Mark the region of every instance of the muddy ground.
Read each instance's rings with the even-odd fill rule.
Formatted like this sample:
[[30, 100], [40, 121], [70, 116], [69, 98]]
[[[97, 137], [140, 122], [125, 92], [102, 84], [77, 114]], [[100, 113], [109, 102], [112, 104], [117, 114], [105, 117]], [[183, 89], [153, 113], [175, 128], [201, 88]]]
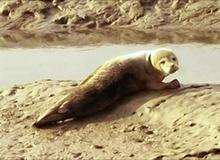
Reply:
[[163, 42], [167, 43], [172, 42], [176, 43], [191, 42], [193, 41], [210, 43], [219, 42], [220, 18], [220, 4], [219, 0], [135, 0], [48, 0], [37, 0], [33, 1], [27, 0], [0, 0], [0, 46], [5, 47], [26, 47], [66, 45], [81, 45], [99, 43], [134, 43]]
[[220, 126], [219, 122], [220, 110], [220, 85], [208, 85], [200, 87], [196, 86], [182, 86], [182, 89], [171, 91], [142, 93], [128, 97], [111, 107], [107, 110], [94, 116], [82, 120], [65, 122], [48, 128], [40, 129], [31, 126], [39, 116], [42, 113], [47, 109], [56, 105], [57, 101], [67, 96], [77, 83], [70, 81], [64, 81], [45, 80], [23, 85], [17, 85], [1, 92], [0, 95], [0, 154], [2, 159], [37, 159], [41, 156], [41, 159], [152, 159], [156, 160], [167, 159], [220, 159]]
[[45, 33], [41, 32], [33, 33], [28, 33], [21, 31], [11, 31], [11, 30], [3, 32], [0, 36], [0, 47], [5, 48], [25, 48], [48, 47], [53, 47], [66, 46], [66, 47], [91, 45], [116, 44], [145, 44], [149, 43], [160, 44], [172, 43], [177, 44], [198, 42], [201, 43], [212, 44], [216, 44], [220, 43], [220, 30], [216, 31], [216, 30], [211, 31], [205, 30], [207, 31], [184, 30], [178, 31], [180, 30], [160, 30], [162, 31], [157, 30], [153, 30], [145, 32], [135, 30], [121, 29], [108, 29], [90, 30], [82, 30], [78, 31], [61, 33]]
[[136, 30], [147, 30], [147, 29], [168, 27], [187, 28], [202, 29], [200, 28], [219, 29], [220, 21], [220, 9], [219, 11], [220, 4], [218, 0], [205, 0], [207, 1], [199, 0], [108, 0], [104, 1], [100, 0], [37, 0], [33, 1], [27, 0], [2, 0], [0, 3], [0, 18], [1, 20], [0, 27], [6, 29], [20, 29], [26, 31], [42, 31], [49, 32], [53, 31], [72, 30], [80, 28], [91, 28], [89, 29], [108, 27], [119, 27], [132, 28]]

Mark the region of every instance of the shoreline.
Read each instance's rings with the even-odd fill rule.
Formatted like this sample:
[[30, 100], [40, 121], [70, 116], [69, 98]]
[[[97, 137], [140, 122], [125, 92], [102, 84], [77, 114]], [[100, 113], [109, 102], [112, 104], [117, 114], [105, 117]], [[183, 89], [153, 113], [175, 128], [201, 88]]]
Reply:
[[86, 30], [81, 30], [58, 32], [50, 32], [46, 33], [34, 32], [27, 32], [16, 30], [6, 31], [0, 32], [0, 49], [9, 48], [44, 48], [60, 46], [63, 47], [81, 47], [90, 45], [92, 46], [96, 45], [117, 44], [125, 45], [130, 44], [146, 44], [150, 43], [157, 44], [167, 44], [172, 43], [176, 44], [191, 43], [217, 44], [220, 44], [220, 31], [200, 30], [172, 30], [159, 30], [141, 31], [125, 29], [108, 29], [90, 30], [84, 29]]

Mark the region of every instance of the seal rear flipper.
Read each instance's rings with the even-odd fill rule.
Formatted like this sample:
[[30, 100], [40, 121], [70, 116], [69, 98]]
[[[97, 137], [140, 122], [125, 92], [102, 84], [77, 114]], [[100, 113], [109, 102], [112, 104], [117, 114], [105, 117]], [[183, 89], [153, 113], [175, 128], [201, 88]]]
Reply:
[[65, 115], [57, 113], [53, 113], [55, 114], [51, 114], [44, 116], [40, 117], [33, 125], [34, 126], [38, 128], [39, 128], [49, 125], [58, 121], [60, 121], [68, 118], [65, 116]]
[[[55, 106], [57, 107], [54, 107], [48, 110], [40, 116], [37, 120], [33, 125], [34, 126], [38, 128], [54, 123], [58, 121], [64, 120], [70, 118], [71, 118], [70, 114], [68, 114], [68, 107], [69, 101], [63, 101], [63, 100], [57, 103], [59, 104]], [[63, 105], [60, 105], [61, 104]]]

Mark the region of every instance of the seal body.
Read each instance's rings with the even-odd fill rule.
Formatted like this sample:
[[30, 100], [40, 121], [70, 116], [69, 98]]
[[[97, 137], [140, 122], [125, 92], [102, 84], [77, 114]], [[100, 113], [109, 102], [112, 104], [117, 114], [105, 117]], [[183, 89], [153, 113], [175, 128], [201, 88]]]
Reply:
[[[39, 127], [52, 122], [57, 121], [64, 120], [70, 118], [78, 118], [87, 116], [93, 114], [106, 108], [125, 96], [144, 90], [153, 89], [157, 89], [158, 85], [162, 89], [168, 88], [172, 86], [167, 84], [161, 87], [162, 80], [165, 78], [164, 73], [154, 67], [151, 61], [151, 54], [145, 50], [140, 52], [131, 54], [118, 57], [114, 59], [108, 61], [101, 66], [89, 76], [73, 90], [72, 96], [65, 99], [57, 106], [51, 110], [49, 110], [42, 116], [38, 120], [35, 124], [35, 126]], [[157, 87], [153, 87], [156, 83]]]
[[[79, 117], [86, 116], [90, 114], [94, 113], [110, 105], [119, 99], [120, 99], [126, 95], [128, 95], [144, 89], [147, 81], [147, 77], [142, 75], [145, 71], [145, 54], [142, 54], [135, 58], [131, 57], [132, 58], [120, 57], [112, 61], [107, 62], [102, 66], [90, 77], [84, 81], [75, 89], [74, 94], [67, 108], [65, 107], [59, 109], [59, 113], [64, 113], [72, 115], [75, 117]], [[140, 65], [141, 62], [144, 65]]]

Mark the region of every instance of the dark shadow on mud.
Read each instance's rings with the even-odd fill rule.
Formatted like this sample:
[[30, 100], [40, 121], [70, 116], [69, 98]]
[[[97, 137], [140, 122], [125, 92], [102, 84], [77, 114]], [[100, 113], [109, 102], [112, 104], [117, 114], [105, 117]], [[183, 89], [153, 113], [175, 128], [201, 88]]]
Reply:
[[[192, 84], [192, 85], [186, 84], [188, 85], [182, 85], [181, 89], [173, 90], [165, 90], [161, 92], [149, 91], [151, 92], [144, 92], [133, 95], [123, 99], [113, 105], [98, 113], [81, 119], [75, 120], [71, 120], [71, 119], [60, 123], [56, 123], [45, 126], [41, 129], [50, 129], [48, 128], [55, 129], [60, 129], [64, 132], [68, 130], [84, 128], [87, 125], [91, 123], [110, 122], [120, 119], [132, 116], [135, 114], [141, 114], [139, 113], [138, 113], [140, 108], [148, 107], [143, 105], [150, 100], [163, 96], [165, 96], [168, 98], [172, 98], [170, 97], [181, 95], [187, 92], [193, 92], [204, 89], [212, 89], [214, 85], [215, 86], [214, 88], [220, 89], [220, 85], [199, 84], [197, 85]], [[156, 106], [150, 107], [148, 108], [150, 109], [154, 109], [160, 105], [156, 104], [154, 105]], [[145, 110], [140, 110], [141, 112]]]
[[74, 128], [82, 128], [86, 126], [86, 125], [90, 123], [94, 123], [112, 121], [116, 120], [121, 118], [130, 116], [136, 113], [136, 110], [149, 100], [158, 96], [159, 96], [159, 94], [151, 91], [150, 93], [148, 92], [143, 92], [133, 95], [127, 97], [122, 99], [110, 106], [105, 109], [105, 110], [98, 112], [95, 114], [82, 118], [76, 120], [70, 119], [60, 123], [53, 123], [43, 126], [45, 127], [40, 127], [43, 129], [66, 126], [64, 127], [69, 129]]

